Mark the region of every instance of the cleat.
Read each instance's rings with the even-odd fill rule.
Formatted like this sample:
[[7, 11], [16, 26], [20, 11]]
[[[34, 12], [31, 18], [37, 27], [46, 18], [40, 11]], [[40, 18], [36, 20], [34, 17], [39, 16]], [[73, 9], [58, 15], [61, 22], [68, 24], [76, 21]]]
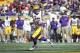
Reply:
[[34, 50], [36, 48], [33, 47], [28, 50]]
[[33, 47], [28, 50], [33, 50], [39, 47], [35, 46], [33, 46]]

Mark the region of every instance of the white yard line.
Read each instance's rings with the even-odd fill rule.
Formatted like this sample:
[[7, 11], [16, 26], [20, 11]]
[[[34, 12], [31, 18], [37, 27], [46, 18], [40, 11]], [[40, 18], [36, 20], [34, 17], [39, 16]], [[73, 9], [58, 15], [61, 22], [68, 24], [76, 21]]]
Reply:
[[[55, 45], [80, 45], [80, 44], [76, 44], [72, 43], [73, 44], [52, 44]], [[40, 45], [50, 45], [46, 43], [45, 44], [41, 43]]]

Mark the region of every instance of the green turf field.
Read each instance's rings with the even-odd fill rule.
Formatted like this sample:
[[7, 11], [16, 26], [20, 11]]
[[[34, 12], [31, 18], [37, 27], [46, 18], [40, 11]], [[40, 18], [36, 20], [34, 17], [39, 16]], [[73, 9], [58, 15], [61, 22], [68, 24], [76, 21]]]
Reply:
[[66, 44], [60, 43], [54, 43], [53, 47], [52, 48], [49, 44], [43, 43], [38, 43], [38, 46], [40, 46], [33, 51], [31, 51], [27, 50], [31, 47], [32, 44], [30, 43], [26, 44], [16, 43], [0, 43], [0, 53], [80, 53], [80, 43], [64, 43]]

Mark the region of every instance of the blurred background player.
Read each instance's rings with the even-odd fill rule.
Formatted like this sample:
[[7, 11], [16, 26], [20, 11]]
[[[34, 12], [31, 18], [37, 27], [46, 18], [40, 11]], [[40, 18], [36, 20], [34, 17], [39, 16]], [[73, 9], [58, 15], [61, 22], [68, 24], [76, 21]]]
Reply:
[[5, 41], [4, 30], [3, 25], [4, 23], [2, 19], [0, 19], [0, 41], [3, 42]]
[[49, 31], [50, 33], [50, 14], [49, 16], [48, 12], [44, 12], [42, 16], [42, 19], [41, 23], [43, 30], [43, 36], [48, 37], [46, 38], [50, 38], [49, 34], [50, 35]]
[[4, 29], [5, 33], [6, 43], [9, 42], [10, 42], [10, 38], [11, 32], [10, 20], [11, 19], [7, 16], [4, 22]]
[[58, 25], [57, 21], [54, 20], [54, 18], [52, 18], [52, 22], [51, 20], [50, 24], [52, 35], [51, 36], [53, 40], [53, 42], [58, 42], [57, 37], [57, 25]]
[[72, 32], [72, 36], [73, 42], [76, 42], [77, 40], [77, 31], [78, 21], [78, 17], [77, 19], [75, 15], [74, 14], [71, 20], [71, 24]]
[[61, 28], [62, 34], [62, 39], [63, 43], [66, 42], [70, 43], [71, 42], [70, 39], [69, 31], [68, 27], [69, 19], [68, 15], [65, 14], [64, 13], [60, 19]]
[[30, 23], [34, 21], [33, 20], [29, 18], [25, 18], [24, 21], [23, 29], [24, 31], [24, 39], [28, 39], [26, 40], [28, 43], [30, 35], [31, 31], [31, 27]]
[[[15, 29], [16, 29], [15, 25], [15, 21], [17, 21], [12, 19], [10, 22], [11, 29], [11, 33], [10, 38], [11, 42], [13, 42], [13, 40], [17, 39]], [[15, 34], [14, 35], [14, 33], [15, 33]]]
[[23, 30], [24, 20], [22, 20], [20, 16], [18, 16], [18, 20], [16, 20], [16, 24], [17, 30], [17, 41], [20, 42], [23, 38]]

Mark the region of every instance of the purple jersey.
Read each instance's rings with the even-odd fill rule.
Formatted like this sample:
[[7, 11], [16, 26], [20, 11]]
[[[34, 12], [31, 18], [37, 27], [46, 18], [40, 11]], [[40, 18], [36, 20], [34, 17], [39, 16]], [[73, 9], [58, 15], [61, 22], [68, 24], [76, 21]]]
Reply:
[[56, 30], [57, 28], [58, 23], [54, 21], [51, 21], [50, 24], [51, 25], [51, 29]]
[[60, 20], [61, 26], [67, 26], [69, 21], [69, 18], [67, 16], [63, 16]]
[[23, 29], [24, 21], [22, 20], [17, 20], [16, 23], [18, 29]]

